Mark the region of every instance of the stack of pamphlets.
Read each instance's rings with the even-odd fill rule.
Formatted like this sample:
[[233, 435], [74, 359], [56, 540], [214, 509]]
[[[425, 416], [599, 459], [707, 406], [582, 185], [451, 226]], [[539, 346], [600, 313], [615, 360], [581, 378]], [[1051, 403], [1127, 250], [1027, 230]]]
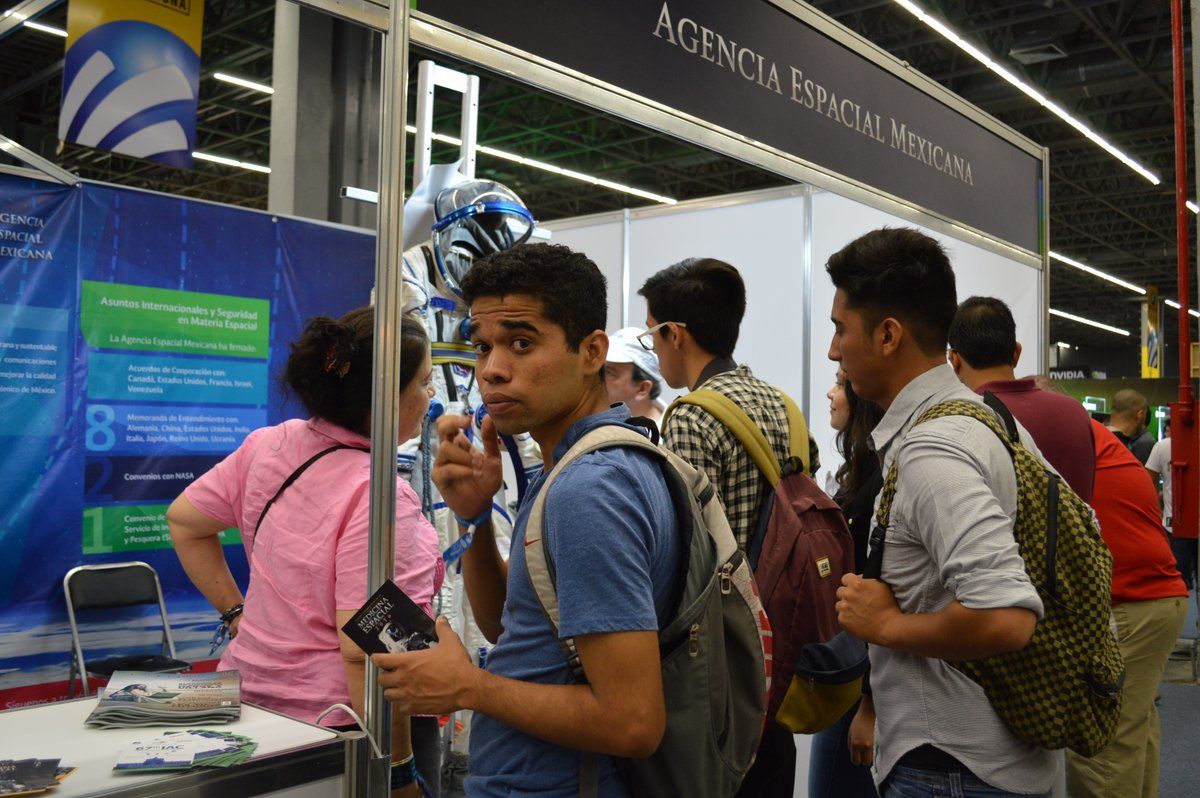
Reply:
[[13, 796], [32, 795], [44, 793], [56, 786], [74, 772], [75, 768], [60, 766], [60, 759], [23, 759], [21, 760], [0, 760], [0, 796]]
[[225, 732], [199, 729], [195, 730], [169, 732], [127, 745], [119, 753], [114, 770], [121, 772], [138, 772], [188, 769], [194, 767], [228, 767], [240, 764], [250, 758], [257, 746], [250, 738]]
[[164, 674], [117, 670], [101, 693], [96, 707], [85, 721], [88, 726], [104, 728], [122, 728], [142, 726], [197, 726], [230, 722], [240, 718], [240, 674], [236, 671], [223, 671], [195, 674]]

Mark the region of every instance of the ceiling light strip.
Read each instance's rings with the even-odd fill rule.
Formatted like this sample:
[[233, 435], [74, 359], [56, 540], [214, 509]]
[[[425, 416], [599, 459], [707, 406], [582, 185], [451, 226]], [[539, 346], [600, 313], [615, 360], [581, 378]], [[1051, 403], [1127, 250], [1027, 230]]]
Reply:
[[239, 86], [240, 87], [257, 91], [268, 94], [273, 94], [274, 90], [272, 86], [225, 73], [219, 72], [215, 72], [212, 76], [215, 80]]
[[1051, 250], [1048, 255], [1055, 260], [1131, 291], [1143, 295], [1148, 292], [1145, 288], [1126, 281]]
[[1056, 102], [1034, 87], [1026, 83], [1004, 66], [996, 61], [977, 47], [964, 39], [942, 21], [930, 15], [910, 0], [893, 0], [900, 6], [1010, 84], [1071, 126], [1084, 136], [1154, 185], [1162, 183], [1160, 178], [1098, 134], [1082, 121], [1069, 113]]
[[[1113, 276], [1056, 252], [1050, 250], [1049, 255], [1053, 259], [1125, 288], [1141, 295], [1147, 295], [1146, 289]], [[1163, 299], [1166, 304], [1176, 309], [1180, 308], [1180, 304], [1170, 299]], [[1189, 309], [1189, 314], [1200, 319], [1200, 312], [1195, 309]]]
[[[1177, 302], [1169, 299], [1163, 301], [1169, 306], [1177, 310], [1182, 306]], [[1193, 308], [1189, 308], [1188, 312], [1192, 317], [1200, 318], [1200, 311]]]
[[67, 31], [62, 29], [43, 24], [32, 20], [23, 20], [23, 26], [40, 32], [64, 38], [68, 36]]
[[[673, 198], [587, 174], [509, 152], [485, 145], [478, 145], [477, 152], [565, 177], [667, 205], [675, 205], [678, 201]], [[433, 133], [432, 138], [437, 141], [461, 147], [461, 139], [441, 133]], [[413, 126], [407, 126], [405, 131], [415, 135], [417, 129]]]
[[1131, 335], [1129, 331], [1069, 313], [1053, 308], [1049, 309], [1050, 314], [1056, 316], [1080, 323], [1127, 337]]
[[193, 151], [192, 156], [197, 159], [266, 174], [271, 172], [270, 167], [249, 162], [242, 161], [224, 156], [197, 151]]

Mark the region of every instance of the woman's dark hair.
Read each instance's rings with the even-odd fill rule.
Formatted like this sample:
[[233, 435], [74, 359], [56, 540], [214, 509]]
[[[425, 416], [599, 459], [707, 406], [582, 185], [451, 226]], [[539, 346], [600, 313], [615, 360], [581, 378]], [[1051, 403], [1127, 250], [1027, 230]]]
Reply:
[[849, 407], [847, 427], [837, 433], [836, 444], [844, 459], [835, 476], [838, 486], [834, 500], [844, 506], [873, 475], [880, 467], [878, 457], [869, 442], [870, 434], [885, 413], [877, 403], [857, 397], [848, 378], [843, 380], [843, 388]]
[[[368, 434], [372, 392], [374, 313], [373, 307], [362, 307], [348, 313], [337, 320], [322, 316], [311, 319], [299, 339], [290, 345], [290, 352], [282, 380], [302, 403], [309, 414], [363, 435]], [[417, 319], [406, 316], [401, 321], [401, 368], [399, 389], [403, 391], [416, 377], [429, 344], [424, 325]]]

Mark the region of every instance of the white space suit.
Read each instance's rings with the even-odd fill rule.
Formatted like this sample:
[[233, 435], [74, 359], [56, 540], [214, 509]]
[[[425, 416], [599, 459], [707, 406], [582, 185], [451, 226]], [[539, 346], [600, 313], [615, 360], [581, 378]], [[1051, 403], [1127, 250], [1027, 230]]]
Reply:
[[[474, 371], [475, 353], [465, 333], [469, 312], [458, 285], [476, 258], [505, 249], [525, 241], [533, 229], [533, 218], [520, 200], [507, 188], [491, 181], [472, 180], [442, 190], [434, 203], [436, 220], [431, 241], [406, 251], [403, 256], [403, 310], [424, 319], [432, 347], [434, 395], [423, 435], [401, 446], [398, 460], [438, 531], [443, 551], [451, 550], [443, 589], [435, 599], [435, 611], [448, 617], [475, 658], [488, 644], [471, 617], [453, 547], [460, 537], [457, 523], [428, 476], [437, 450], [436, 417], [444, 413], [474, 416], [473, 437], [479, 446], [478, 427], [485, 413]], [[505, 486], [493, 502], [493, 525], [502, 552], [507, 548], [519, 492], [541, 470], [542, 459], [535, 441], [526, 433], [512, 437], [502, 436], [503, 448], [508, 450]]]

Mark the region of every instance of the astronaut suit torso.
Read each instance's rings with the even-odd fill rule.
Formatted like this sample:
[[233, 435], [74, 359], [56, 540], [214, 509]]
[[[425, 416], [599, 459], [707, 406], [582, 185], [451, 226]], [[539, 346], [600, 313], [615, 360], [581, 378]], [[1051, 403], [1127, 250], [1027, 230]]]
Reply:
[[[485, 413], [474, 369], [475, 353], [464, 333], [469, 311], [462, 299], [445, 286], [434, 263], [434, 255], [429, 243], [407, 250], [403, 256], [403, 312], [414, 313], [424, 320], [431, 344], [433, 396], [430, 417], [445, 414], [474, 416], [469, 436], [480, 449], [479, 424]], [[446, 578], [440, 593], [434, 599], [434, 611], [448, 618], [474, 658], [489, 646], [475, 623], [465, 596], [460, 566], [459, 526], [429, 476], [437, 451], [436, 418], [427, 418], [422, 435], [399, 446], [398, 469], [410, 482], [438, 532], [443, 552], [449, 552]], [[505, 458], [505, 484], [494, 499], [492, 521], [500, 552], [507, 554], [519, 489], [538, 474], [543, 466], [539, 448], [527, 432], [514, 436], [502, 436], [502, 454]]]

